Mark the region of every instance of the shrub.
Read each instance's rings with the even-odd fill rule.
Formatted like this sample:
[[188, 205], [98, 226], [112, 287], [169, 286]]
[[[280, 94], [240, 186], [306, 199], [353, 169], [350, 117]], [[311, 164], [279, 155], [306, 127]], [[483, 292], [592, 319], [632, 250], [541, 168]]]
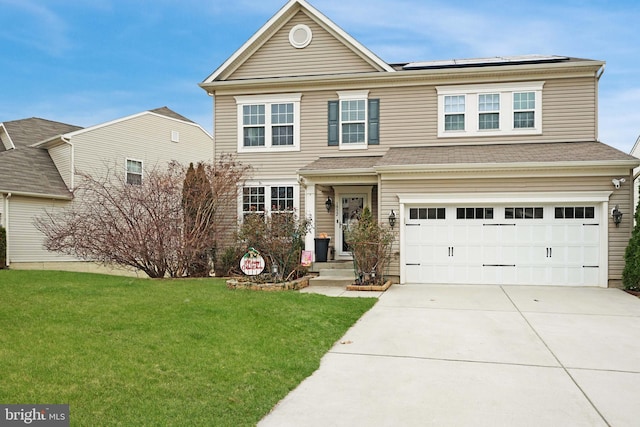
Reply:
[[391, 230], [381, 227], [374, 219], [369, 208], [365, 208], [360, 216], [357, 220], [346, 232], [346, 239], [353, 256], [357, 284], [364, 285], [378, 285], [384, 283], [384, 275], [391, 258], [391, 246], [393, 242], [393, 234]]
[[6, 268], [6, 231], [4, 227], [0, 226], [0, 269]]
[[242, 273], [239, 268], [240, 261], [245, 251], [243, 248], [237, 246], [227, 247], [216, 261], [215, 270], [216, 277], [221, 277], [236, 276]]
[[622, 281], [625, 289], [636, 291], [640, 291], [640, 201], [635, 211], [635, 225], [633, 229], [632, 234], [625, 252], [625, 264], [622, 276]]
[[[310, 229], [310, 221], [306, 219], [299, 219], [293, 211], [284, 213], [274, 213], [266, 218], [259, 214], [247, 215], [239, 229], [238, 239], [245, 250], [252, 247], [259, 251], [265, 259], [266, 267], [261, 280], [272, 280], [276, 282], [296, 279], [306, 274], [306, 269], [300, 266], [301, 251], [304, 247], [304, 238]], [[270, 274], [274, 267], [278, 268], [276, 274]]]

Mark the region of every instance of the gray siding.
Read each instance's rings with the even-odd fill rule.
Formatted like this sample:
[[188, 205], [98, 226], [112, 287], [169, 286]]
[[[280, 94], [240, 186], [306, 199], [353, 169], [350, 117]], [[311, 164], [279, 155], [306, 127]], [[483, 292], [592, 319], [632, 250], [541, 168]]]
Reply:
[[72, 159], [71, 146], [67, 144], [61, 144], [48, 150], [49, 154], [52, 159], [62, 178], [64, 182], [69, 189], [72, 189], [72, 174], [71, 167]]
[[9, 207], [10, 225], [8, 237], [9, 247], [9, 262], [36, 262], [59, 261], [78, 261], [74, 258], [47, 251], [43, 246], [44, 236], [34, 225], [35, 218], [44, 215], [46, 211], [52, 212], [69, 204], [69, 202], [51, 200], [16, 196], [12, 196], [9, 202]]
[[[325, 30], [303, 12], [299, 13], [280, 29], [244, 63], [228, 77], [224, 80], [231, 80], [256, 78], [332, 74], [375, 71], [374, 67]], [[313, 36], [311, 44], [302, 49], [293, 48], [289, 42], [289, 32], [297, 24], [305, 24], [312, 30]]]
[[[371, 88], [369, 98], [380, 98], [380, 146], [371, 146], [365, 150], [347, 151], [327, 146], [327, 101], [338, 99], [337, 90], [302, 91], [301, 107], [301, 148], [299, 152], [239, 153], [239, 160], [254, 167], [255, 173], [263, 177], [293, 177], [298, 169], [322, 156], [346, 156], [383, 154], [389, 146], [413, 146], [469, 143], [482, 144], [538, 142], [592, 141], [596, 139], [595, 117], [596, 111], [593, 78], [550, 79], [546, 80], [543, 92], [543, 135], [461, 138], [437, 138], [437, 95], [434, 85], [422, 85], [380, 88]], [[215, 137], [217, 154], [237, 151], [237, 126], [236, 101], [232, 95], [217, 95], [215, 105]]]
[[[78, 134], [73, 140], [75, 155], [75, 170], [101, 175], [109, 168], [117, 168], [119, 173], [125, 174], [126, 168], [125, 158], [143, 161], [144, 170], [149, 170], [155, 166], [165, 167], [167, 163], [173, 160], [187, 166], [190, 162], [211, 161], [213, 156], [213, 141], [200, 127], [182, 122], [154, 115], [148, 114], [124, 120], [86, 132]], [[171, 141], [171, 134], [173, 130], [180, 132], [180, 139], [178, 143]]]

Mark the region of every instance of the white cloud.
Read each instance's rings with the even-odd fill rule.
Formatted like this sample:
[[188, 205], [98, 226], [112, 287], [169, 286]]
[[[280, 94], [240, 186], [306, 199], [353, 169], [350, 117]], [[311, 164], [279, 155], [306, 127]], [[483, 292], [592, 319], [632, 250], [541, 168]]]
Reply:
[[51, 9], [35, 1], [29, 0], [0, 0], [0, 5], [3, 9], [3, 15], [11, 17], [11, 19], [2, 20], [0, 27], [0, 37], [13, 43], [27, 46], [32, 49], [36, 49], [53, 56], [60, 55], [70, 49], [73, 43], [67, 34], [68, 27], [65, 21]]

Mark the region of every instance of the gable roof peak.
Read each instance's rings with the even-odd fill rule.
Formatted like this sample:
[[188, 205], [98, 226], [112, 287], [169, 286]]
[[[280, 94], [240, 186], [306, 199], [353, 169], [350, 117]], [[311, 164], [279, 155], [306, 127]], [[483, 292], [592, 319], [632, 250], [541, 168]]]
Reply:
[[247, 60], [246, 53], [255, 51], [266, 42], [268, 36], [284, 25], [301, 10], [306, 13], [341, 41], [350, 47], [373, 66], [381, 71], [395, 72], [395, 69], [351, 36], [309, 3], [304, 0], [289, 0], [283, 7], [264, 24], [261, 28], [210, 75], [202, 83], [203, 85], [222, 79], [224, 75], [236, 69]]

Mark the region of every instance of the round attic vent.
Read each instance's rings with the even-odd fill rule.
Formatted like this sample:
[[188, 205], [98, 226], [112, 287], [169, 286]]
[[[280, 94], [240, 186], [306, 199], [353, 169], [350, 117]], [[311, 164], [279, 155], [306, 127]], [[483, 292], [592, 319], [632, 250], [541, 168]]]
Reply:
[[289, 34], [289, 40], [291, 45], [296, 48], [300, 49], [304, 48], [309, 45], [312, 39], [312, 31], [308, 26], [303, 24], [299, 24], [292, 28]]

